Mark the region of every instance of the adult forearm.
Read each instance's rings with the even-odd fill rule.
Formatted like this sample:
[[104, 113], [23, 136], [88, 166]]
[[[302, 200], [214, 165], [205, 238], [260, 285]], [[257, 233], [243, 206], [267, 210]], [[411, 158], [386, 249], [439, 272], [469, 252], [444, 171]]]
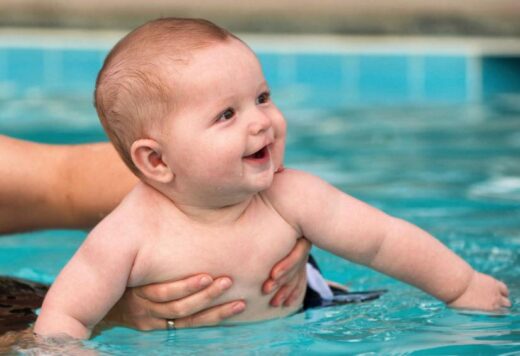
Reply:
[[59, 176], [55, 182], [55, 186], [57, 190], [63, 189], [65, 194], [60, 195], [61, 201], [56, 205], [60, 211], [66, 213], [67, 220], [65, 222], [69, 227], [78, 228], [91, 228], [115, 208], [132, 188], [137, 183], [137, 179], [124, 164], [110, 143], [97, 143], [93, 144], [69, 146], [59, 170], [64, 176]]
[[45, 146], [1, 136], [0, 137], [0, 232], [4, 233], [44, 227], [47, 220], [52, 218], [53, 194], [50, 194], [59, 160], [59, 152], [55, 152], [51, 146]]
[[100, 219], [114, 208], [135, 183], [136, 179], [123, 164], [111, 146], [107, 143], [75, 146], [39, 144], [0, 136], [0, 233], [6, 233], [44, 228], [89, 228], [96, 224]]

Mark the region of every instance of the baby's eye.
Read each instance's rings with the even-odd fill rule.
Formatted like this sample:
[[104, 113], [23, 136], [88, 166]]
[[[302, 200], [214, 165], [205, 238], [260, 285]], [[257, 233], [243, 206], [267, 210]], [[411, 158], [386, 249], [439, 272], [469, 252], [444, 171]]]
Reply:
[[268, 92], [262, 92], [264, 93], [260, 94], [256, 100], [256, 103], [259, 104], [263, 104], [268, 102], [270, 98], [270, 93]]
[[229, 120], [234, 117], [235, 113], [235, 110], [232, 108], [228, 108], [218, 117], [217, 122], [225, 121]]

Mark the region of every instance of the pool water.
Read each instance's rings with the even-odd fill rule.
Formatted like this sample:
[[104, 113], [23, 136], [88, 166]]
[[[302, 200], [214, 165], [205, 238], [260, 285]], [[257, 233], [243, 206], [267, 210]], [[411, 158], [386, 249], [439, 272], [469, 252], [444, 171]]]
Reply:
[[[122, 328], [104, 330], [85, 344], [103, 354], [125, 355], [158, 354], [272, 354], [305, 353], [342, 354], [519, 354], [520, 348], [520, 97], [510, 96], [478, 103], [427, 103], [385, 106], [340, 104], [332, 106], [308, 105], [286, 97], [283, 86], [273, 88], [274, 100], [280, 104], [288, 121], [286, 165], [311, 172], [325, 179], [348, 193], [392, 214], [417, 224], [437, 237], [479, 270], [497, 277], [509, 285], [513, 306], [508, 312], [490, 314], [452, 310], [419, 290], [319, 250], [313, 251], [326, 277], [349, 285], [353, 290], [388, 289], [388, 293], [378, 300], [367, 303], [311, 310], [283, 319], [234, 327], [218, 327], [186, 330], [143, 332]], [[85, 88], [58, 95], [40, 90], [26, 91], [20, 95], [0, 98], [0, 133], [45, 142], [77, 143], [101, 140], [104, 136], [91, 106], [90, 92]], [[43, 231], [0, 238], [0, 273], [50, 283], [86, 235], [81, 231]]]

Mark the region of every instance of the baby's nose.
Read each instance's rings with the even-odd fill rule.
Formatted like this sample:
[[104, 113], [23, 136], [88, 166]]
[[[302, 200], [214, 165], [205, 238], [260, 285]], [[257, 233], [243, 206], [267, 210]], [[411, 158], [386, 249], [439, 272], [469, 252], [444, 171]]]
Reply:
[[267, 115], [261, 112], [257, 112], [251, 122], [249, 128], [251, 134], [256, 135], [262, 133], [262, 132], [267, 130], [272, 126], [272, 122], [271, 118]]

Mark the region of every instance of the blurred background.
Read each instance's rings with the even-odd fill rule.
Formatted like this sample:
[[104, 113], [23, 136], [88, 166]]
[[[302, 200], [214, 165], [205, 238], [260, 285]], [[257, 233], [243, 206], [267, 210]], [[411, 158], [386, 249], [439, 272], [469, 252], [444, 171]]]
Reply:
[[515, 0], [473, 0], [461, 1], [439, 0], [435, 1], [419, 0], [381, 0], [375, 1], [353, 0], [265, 0], [261, 1], [239, 0], [222, 0], [216, 1], [194, 0], [155, 0], [139, 1], [117, 0], [106, 1], [98, 0], [1, 0], [0, 4], [0, 25], [5, 26], [107, 28], [132, 28], [148, 19], [164, 16], [191, 17], [201, 17], [209, 19], [233, 31], [248, 32], [334, 33], [351, 34], [421, 34], [497, 36], [520, 36], [520, 2]]
[[[520, 0], [264, 0], [260, 1], [242, 0], [0, 0], [0, 134], [41, 142], [71, 144], [107, 140], [91, 102], [95, 78], [109, 49], [128, 31], [148, 20], [165, 16], [206, 18], [236, 33], [256, 51], [277, 105], [281, 108], [289, 124], [286, 155], [286, 165], [312, 172], [351, 194], [391, 214], [409, 220], [431, 232], [477, 268], [509, 283], [513, 304], [512, 312], [499, 318], [458, 314], [418, 291], [363, 268], [348, 263], [322, 251], [313, 251], [327, 277], [361, 290], [386, 288], [391, 291], [378, 303], [369, 303], [360, 307], [323, 310], [278, 321], [234, 330], [216, 328], [176, 334], [163, 341], [164, 333], [139, 333], [119, 328], [95, 338], [92, 348], [123, 355], [177, 352], [181, 354], [214, 354], [216, 350], [273, 354], [304, 353], [384, 353], [459, 354], [518, 354], [520, 319]], [[47, 231], [0, 238], [0, 274], [50, 283], [84, 238], [83, 231]]]
[[242, 36], [261, 57], [269, 82], [284, 96], [283, 104], [315, 103], [319, 107], [382, 105], [410, 105], [467, 103], [500, 98], [510, 100], [520, 89], [520, 0], [470, 0], [466, 1], [386, 0], [373, 1], [355, 0], [275, 0], [253, 1], [227, 0], [214, 1], [194, 0], [156, 0], [140, 1], [118, 0], [0, 0], [0, 98], [38, 93], [70, 95], [78, 88], [91, 90], [94, 78], [108, 49], [129, 30], [150, 19], [167, 16], [206, 18]]

